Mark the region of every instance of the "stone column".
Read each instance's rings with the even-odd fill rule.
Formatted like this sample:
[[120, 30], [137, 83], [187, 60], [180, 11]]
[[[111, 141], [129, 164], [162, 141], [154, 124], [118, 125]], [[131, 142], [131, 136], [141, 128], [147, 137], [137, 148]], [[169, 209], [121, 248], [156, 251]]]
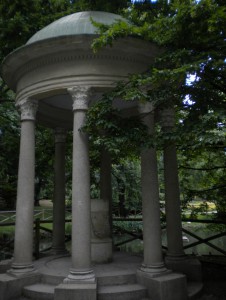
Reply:
[[67, 252], [65, 246], [65, 149], [66, 133], [65, 129], [61, 128], [56, 128], [55, 133], [55, 161], [54, 174], [55, 172], [54, 180], [54, 184], [53, 219], [53, 237], [52, 254], [63, 254]]
[[109, 222], [110, 228], [109, 237], [112, 237], [112, 191], [111, 172], [111, 158], [109, 152], [105, 149], [103, 149], [101, 153], [101, 157], [100, 174], [100, 198], [104, 200], [104, 201], [108, 203], [109, 211]]
[[[144, 261], [142, 267], [137, 272], [137, 276], [138, 282], [147, 287], [148, 296], [156, 300], [183, 300], [187, 299], [187, 294], [186, 277], [181, 274], [176, 274], [165, 268], [162, 255], [161, 236], [160, 211], [157, 166], [156, 151], [153, 147], [148, 149], [143, 150], [141, 154], [141, 169], [142, 191], [143, 219], [143, 229], [144, 251]], [[145, 104], [147, 105], [141, 106], [140, 111], [143, 115], [144, 123], [148, 126], [150, 135], [154, 134], [154, 119], [153, 108], [150, 103]]]
[[[156, 275], [166, 271], [163, 260], [162, 251], [161, 230], [160, 215], [159, 192], [158, 177], [157, 162], [156, 151], [153, 146], [152, 148], [142, 150], [141, 155], [141, 185], [142, 189], [143, 231], [144, 257], [143, 263], [140, 270], [147, 273], [151, 276], [156, 276]], [[155, 128], [153, 107], [151, 103], [146, 103], [144, 104], [140, 104], [139, 110], [142, 115], [143, 121], [148, 128], [150, 135], [154, 135]]]
[[[192, 258], [188, 258], [185, 254], [183, 249], [182, 228], [180, 198], [179, 182], [178, 177], [178, 169], [176, 147], [175, 143], [172, 141], [164, 144], [164, 168], [165, 190], [166, 212], [166, 225], [168, 249], [165, 259], [166, 266], [174, 271], [185, 274], [190, 281], [201, 281], [202, 275], [201, 266], [200, 262], [196, 259]], [[173, 131], [175, 124], [175, 112], [172, 106], [161, 110], [160, 113], [162, 129], [165, 133], [169, 133]]]
[[100, 178], [100, 199], [91, 199], [91, 208], [92, 232], [91, 230], [92, 245], [91, 249], [92, 259], [93, 262], [104, 263], [112, 261], [112, 246], [111, 223], [111, 204], [112, 200], [111, 187], [111, 159], [109, 153], [103, 148], [101, 155]]
[[33, 262], [33, 225], [34, 203], [34, 188], [35, 166], [35, 118], [37, 107], [37, 101], [29, 99], [19, 102], [17, 105], [21, 113], [21, 129], [20, 146], [17, 193], [16, 216], [14, 251], [14, 257], [11, 269], [9, 272], [16, 276], [23, 275], [29, 275], [34, 269]]
[[86, 281], [91, 282], [95, 281], [95, 276], [93, 271], [91, 268], [91, 214], [90, 191], [90, 172], [88, 146], [88, 137], [86, 133], [82, 131], [82, 128], [85, 123], [86, 113], [88, 109], [89, 95], [90, 89], [87, 87], [74, 87], [67, 90], [71, 95], [73, 102], [74, 123], [73, 132], [73, 163], [72, 186], [72, 254], [72, 267], [68, 276], [67, 280], [72, 281]]
[[[182, 234], [181, 207], [180, 209], [180, 196], [178, 176], [178, 166], [177, 161], [176, 146], [172, 141], [164, 144], [164, 169], [165, 191], [166, 213], [166, 222], [167, 238], [168, 248], [167, 255], [168, 259], [176, 260], [184, 257]], [[161, 110], [160, 114], [161, 116], [161, 122], [162, 128], [165, 133], [171, 133], [175, 125], [175, 113], [173, 108], [166, 108]]]
[[105, 200], [106, 201], [110, 202], [112, 197], [111, 176], [111, 158], [109, 152], [105, 149], [104, 148], [101, 152], [101, 156], [100, 175], [100, 198]]

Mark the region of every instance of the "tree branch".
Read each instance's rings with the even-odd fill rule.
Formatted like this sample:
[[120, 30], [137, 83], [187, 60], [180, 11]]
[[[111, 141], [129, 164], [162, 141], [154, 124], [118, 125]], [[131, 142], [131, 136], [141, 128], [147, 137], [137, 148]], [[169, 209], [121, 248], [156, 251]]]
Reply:
[[208, 189], [200, 190], [195, 190], [187, 189], [187, 191], [189, 191], [193, 193], [199, 193], [206, 192], [214, 190], [221, 189], [226, 187], [226, 185], [222, 185], [220, 186], [216, 186]]
[[191, 167], [180, 165], [179, 165], [178, 169], [182, 168], [183, 169], [194, 170], [205, 171], [209, 171], [217, 169], [225, 169], [226, 167], [226, 166], [215, 166], [211, 168], [197, 168]]

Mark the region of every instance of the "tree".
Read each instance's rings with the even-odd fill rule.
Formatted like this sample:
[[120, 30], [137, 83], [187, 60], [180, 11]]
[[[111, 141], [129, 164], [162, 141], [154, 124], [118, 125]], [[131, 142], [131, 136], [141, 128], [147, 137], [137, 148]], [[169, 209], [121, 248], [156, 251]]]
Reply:
[[[208, 161], [204, 159], [205, 153], [214, 160], [215, 166], [214, 183], [209, 179], [213, 177], [210, 172], [207, 176], [199, 175], [200, 193], [205, 200], [204, 193], [209, 193], [209, 198], [214, 198], [218, 209], [223, 213], [225, 200], [225, 181], [223, 176], [225, 168], [225, 120], [226, 98], [225, 87], [226, 69], [225, 60], [226, 54], [225, 33], [226, 23], [226, 7], [224, 2], [220, 0], [183, 1], [175, 0], [173, 1], [158, 1], [154, 3], [145, 1], [144, 6], [140, 3], [131, 7], [125, 12], [125, 16], [130, 19], [131, 23], [120, 21], [110, 26], [95, 23], [101, 34], [93, 43], [94, 52], [107, 45], [112, 45], [116, 39], [132, 35], [138, 38], [142, 38], [156, 44], [162, 49], [155, 61], [148, 69], [145, 74], [132, 75], [129, 81], [121, 84], [115, 91], [115, 97], [119, 96], [126, 101], [135, 99], [141, 101], [152, 101], [156, 108], [174, 106], [177, 114], [177, 127], [175, 131], [169, 134], [158, 131], [153, 142], [151, 138], [143, 140], [161, 149], [165, 141], [174, 140], [177, 144], [177, 148], [187, 160], [189, 165], [194, 163], [193, 156], [198, 167], [198, 161], [203, 155], [203, 163]], [[142, 141], [143, 130], [136, 125], [136, 133]], [[190, 180], [181, 184], [185, 187], [191, 185], [195, 176], [191, 175]], [[100, 102], [94, 109], [99, 109], [99, 117], [103, 116]], [[205, 188], [201, 194], [202, 181], [205, 181]], [[124, 130], [123, 136], [130, 138]], [[210, 194], [215, 189], [215, 196]], [[189, 193], [188, 187], [183, 190]], [[99, 123], [105, 124], [102, 119]], [[209, 178], [208, 182], [205, 178]], [[185, 179], [185, 176], [180, 179]]]
[[1, 164], [0, 173], [0, 198], [5, 206], [9, 208], [14, 208], [15, 202], [16, 189], [17, 177], [18, 157], [17, 153], [19, 153], [19, 131], [18, 126], [17, 115], [12, 108], [14, 103], [10, 102], [11, 101], [4, 103], [4, 106], [0, 105], [0, 166]]
[[179, 160], [180, 161], [179, 170], [181, 181], [181, 188], [185, 197], [184, 201], [190, 201], [194, 199], [201, 199], [205, 202], [211, 202], [215, 203], [218, 219], [225, 219], [226, 205], [225, 196], [226, 186], [225, 177], [226, 173], [225, 154], [225, 149], [215, 151], [214, 147], [212, 149], [202, 149], [200, 152], [200, 149], [195, 150], [184, 153], [180, 153]]
[[130, 215], [140, 213], [142, 209], [141, 197], [140, 166], [140, 160], [134, 156], [133, 158], [129, 157], [130, 158], [119, 160], [117, 164], [112, 164], [112, 178], [113, 200], [113, 213], [117, 214], [118, 211], [119, 216], [123, 217], [127, 217]]
[[[40, 0], [34, 1], [6, 1], [0, 3], [0, 27], [2, 28], [0, 42], [0, 61], [4, 60], [4, 57], [16, 48], [26, 43], [30, 36], [56, 18], [62, 16], [66, 9], [70, 9], [70, 1], [67, 2], [63, 1], [44, 1]], [[0, 80], [0, 113], [1, 151], [0, 159], [1, 161], [1, 171], [0, 175], [1, 187], [1, 196], [6, 203], [8, 208], [14, 208], [15, 202], [18, 162], [19, 146], [19, 116], [14, 105], [14, 94], [7, 86], [1, 78]], [[37, 136], [46, 136], [49, 135], [42, 130], [38, 131]], [[47, 160], [43, 165], [48, 165], [49, 158], [45, 157]], [[40, 156], [38, 152], [36, 156]], [[42, 153], [46, 153], [44, 150]], [[37, 142], [39, 143], [39, 138]]]

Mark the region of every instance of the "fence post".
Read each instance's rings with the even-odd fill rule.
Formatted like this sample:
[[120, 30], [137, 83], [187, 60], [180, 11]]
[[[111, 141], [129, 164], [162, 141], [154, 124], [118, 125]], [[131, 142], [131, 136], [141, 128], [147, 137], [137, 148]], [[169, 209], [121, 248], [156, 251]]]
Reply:
[[35, 255], [36, 259], [39, 259], [39, 253], [40, 255], [39, 251], [40, 237], [40, 218], [37, 218], [35, 221]]

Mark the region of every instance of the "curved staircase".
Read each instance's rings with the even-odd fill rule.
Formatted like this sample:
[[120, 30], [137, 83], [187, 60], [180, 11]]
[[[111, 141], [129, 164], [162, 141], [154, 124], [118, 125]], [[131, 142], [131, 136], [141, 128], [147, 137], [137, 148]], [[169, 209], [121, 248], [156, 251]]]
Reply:
[[[147, 292], [146, 288], [141, 285], [136, 283], [136, 273], [129, 273], [122, 275], [119, 272], [118, 276], [116, 273], [114, 276], [101, 276], [97, 277], [97, 300], [135, 300], [147, 299]], [[45, 300], [54, 300], [54, 290], [56, 286], [62, 282], [64, 278], [49, 276], [42, 276], [41, 282], [31, 285], [23, 287], [22, 295], [26, 298], [22, 298], [20, 299]]]
[[[96, 275], [97, 283], [97, 300], [156, 300], [148, 296], [147, 289], [142, 285], [137, 283], [136, 273], [141, 263], [141, 258], [136, 256], [122, 256], [122, 254], [118, 254], [112, 264], [106, 264], [95, 266], [94, 271]], [[70, 266], [70, 262], [69, 258], [56, 257], [54, 258], [47, 258], [39, 260], [36, 267], [39, 271], [39, 275], [35, 284], [27, 285], [22, 288], [21, 296], [12, 300], [54, 300], [54, 291], [57, 286], [62, 283], [68, 273], [68, 267]], [[198, 292], [199, 293], [202, 288], [202, 283], [197, 281], [195, 282], [188, 282], [188, 299], [194, 299]]]
[[[147, 291], [145, 287], [141, 285], [136, 283], [136, 274], [129, 274], [122, 276], [111, 276], [103, 278], [97, 278], [98, 285], [97, 294], [97, 300], [149, 300], [147, 295]], [[49, 278], [43, 277], [41, 282], [31, 285], [23, 287], [22, 296], [16, 300], [54, 300], [54, 290], [58, 283], [53, 284], [53, 278]], [[201, 287], [201, 283], [194, 282], [192, 283], [188, 283], [188, 299], [194, 299], [200, 291]]]

